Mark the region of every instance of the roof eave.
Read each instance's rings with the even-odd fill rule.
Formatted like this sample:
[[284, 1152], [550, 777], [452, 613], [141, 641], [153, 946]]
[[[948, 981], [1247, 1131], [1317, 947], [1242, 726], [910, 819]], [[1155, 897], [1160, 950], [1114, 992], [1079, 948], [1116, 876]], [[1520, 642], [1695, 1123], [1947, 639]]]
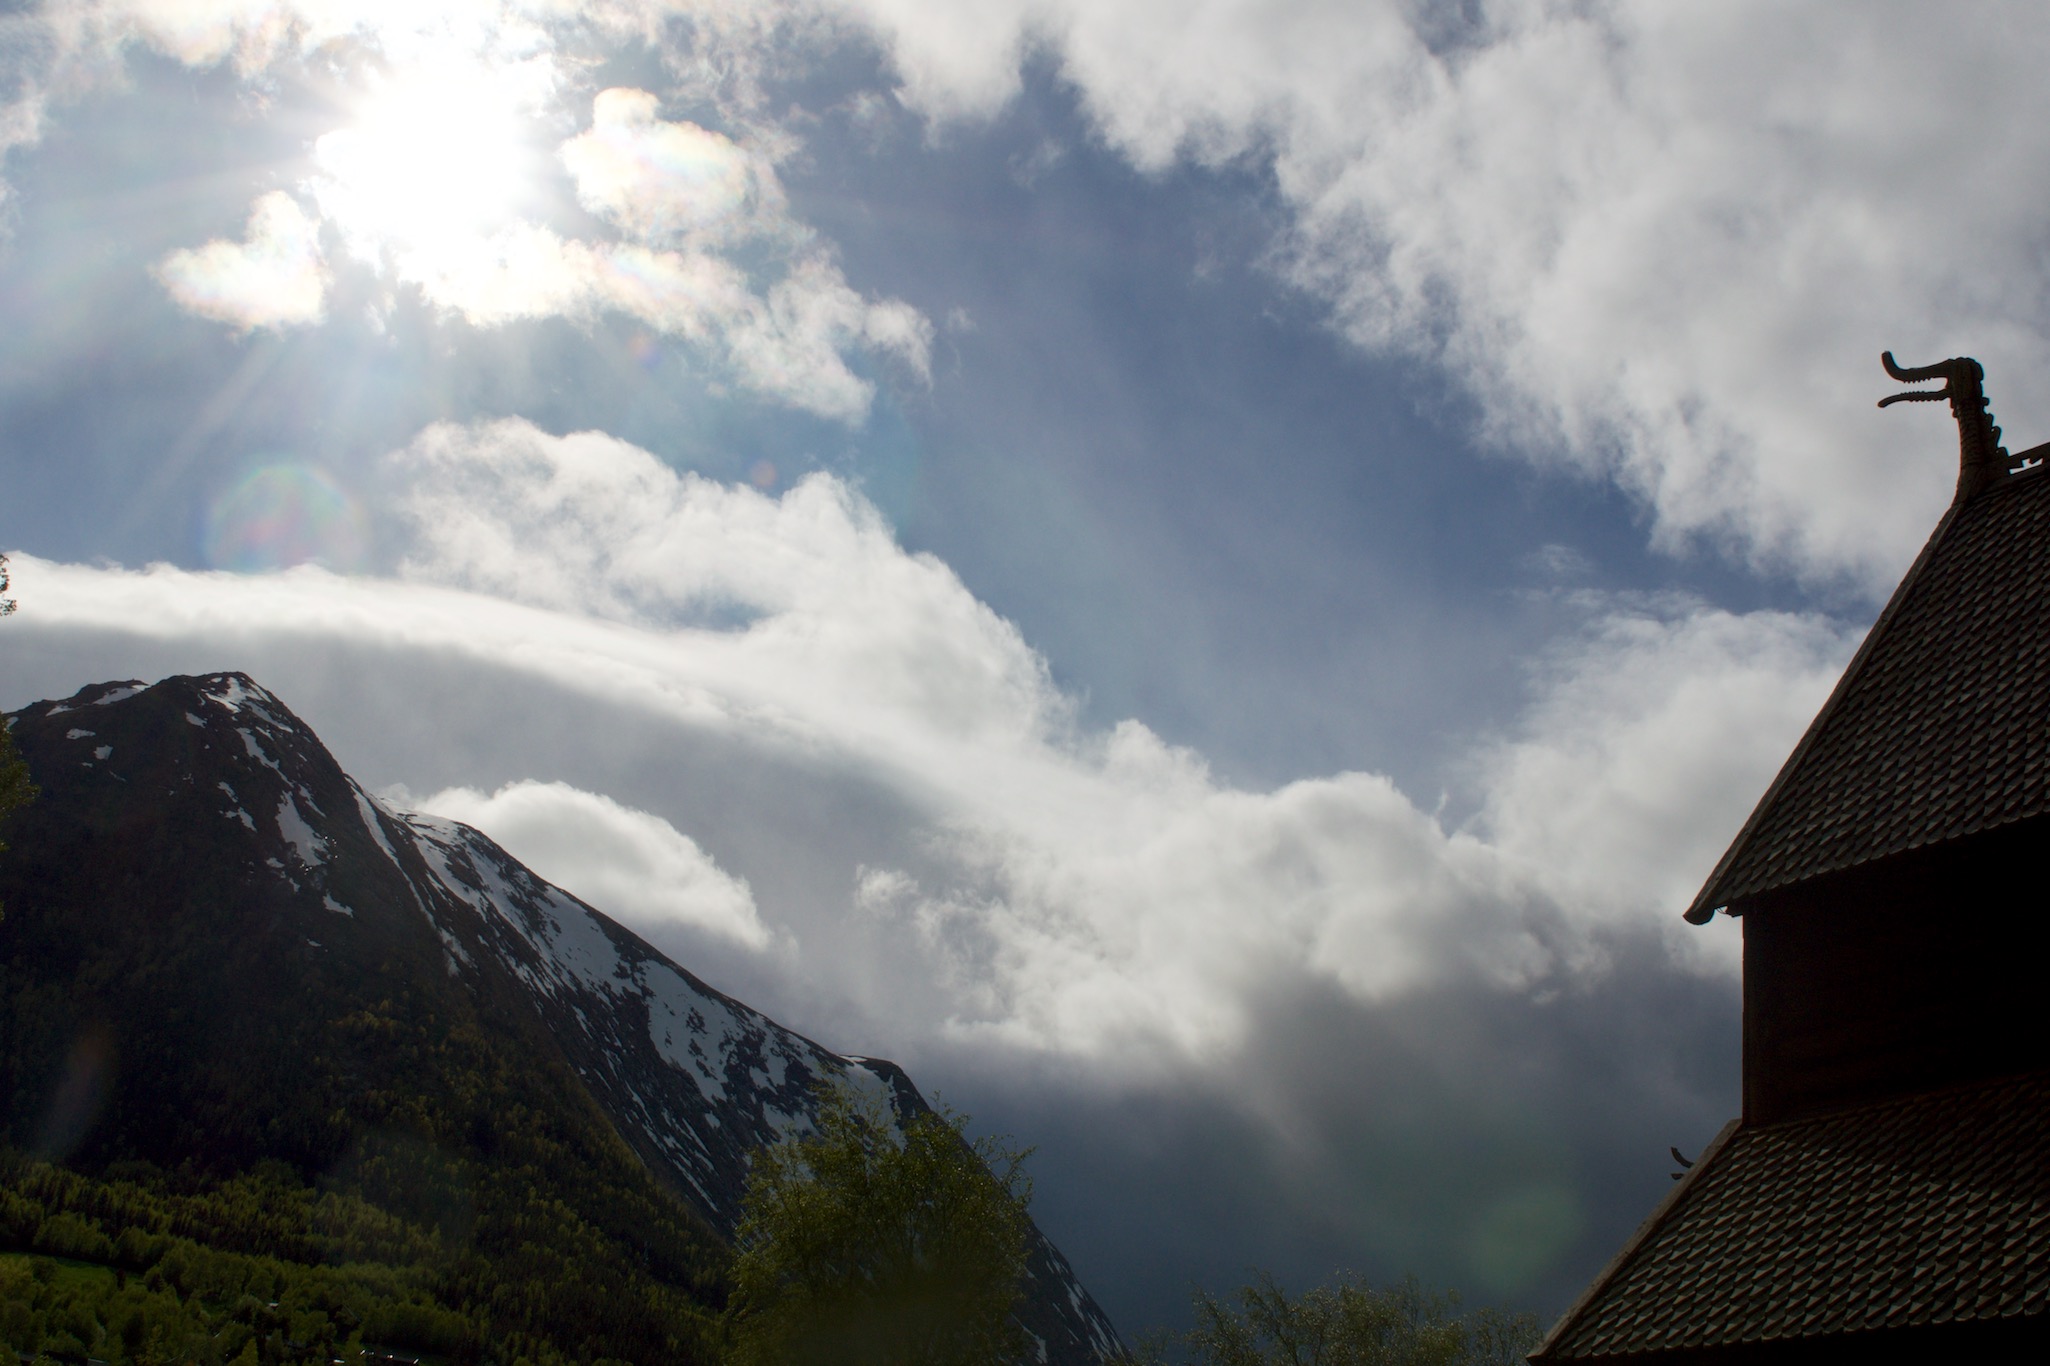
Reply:
[[1623, 1269], [1638, 1250], [1664, 1223], [1697, 1181], [1712, 1165], [1742, 1124], [1741, 1117], [1727, 1122], [1651, 1213], [1562, 1315], [1536, 1349], [1525, 1355], [1527, 1361], [1538, 1363], [1553, 1360], [1548, 1355], [1581, 1314]]

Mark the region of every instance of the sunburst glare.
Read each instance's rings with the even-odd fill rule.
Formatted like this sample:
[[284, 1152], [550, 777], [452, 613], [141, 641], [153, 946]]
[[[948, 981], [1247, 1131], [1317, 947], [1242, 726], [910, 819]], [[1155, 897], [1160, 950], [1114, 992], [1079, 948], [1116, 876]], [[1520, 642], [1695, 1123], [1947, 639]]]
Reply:
[[353, 124], [319, 137], [313, 150], [318, 174], [310, 188], [357, 255], [375, 260], [388, 250], [435, 256], [507, 222], [532, 186], [535, 158], [516, 91], [500, 75], [476, 65], [450, 62], [420, 67], [384, 81], [366, 97]]

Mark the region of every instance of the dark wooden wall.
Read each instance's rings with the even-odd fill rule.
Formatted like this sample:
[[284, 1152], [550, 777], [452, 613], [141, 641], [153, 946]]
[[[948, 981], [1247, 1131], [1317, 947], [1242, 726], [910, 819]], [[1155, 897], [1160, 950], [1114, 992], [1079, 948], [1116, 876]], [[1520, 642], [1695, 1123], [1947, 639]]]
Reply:
[[2050, 1068], [2050, 886], [2044, 876], [2050, 821], [2040, 817], [2008, 829], [1898, 856], [1734, 906], [1744, 921], [1744, 1101], [1746, 1122], [1765, 1123], [1986, 1077]]

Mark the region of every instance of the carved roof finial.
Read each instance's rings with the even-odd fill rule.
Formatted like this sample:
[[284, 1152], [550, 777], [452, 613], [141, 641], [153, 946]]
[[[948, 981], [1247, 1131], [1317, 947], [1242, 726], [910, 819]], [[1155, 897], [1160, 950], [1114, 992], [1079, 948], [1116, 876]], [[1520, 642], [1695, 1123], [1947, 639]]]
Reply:
[[1909, 383], [1938, 379], [1947, 381], [1942, 389], [1902, 392], [1879, 401], [1881, 409], [1897, 402], [1949, 400], [1960, 433], [1960, 472], [1955, 499], [1962, 501], [1981, 491], [2007, 470], [2008, 454], [1999, 444], [2000, 428], [1994, 425], [1983, 387], [1984, 370], [1974, 358], [1956, 357], [1919, 367], [1899, 367], [1889, 351], [1881, 353], [1885, 371], [1896, 380]]

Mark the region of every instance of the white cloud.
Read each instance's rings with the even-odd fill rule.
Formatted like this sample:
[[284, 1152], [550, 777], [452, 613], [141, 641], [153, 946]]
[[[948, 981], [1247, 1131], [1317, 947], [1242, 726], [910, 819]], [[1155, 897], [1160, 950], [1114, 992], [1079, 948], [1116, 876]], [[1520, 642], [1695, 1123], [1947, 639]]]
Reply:
[[400, 257], [398, 277], [419, 287], [423, 298], [481, 328], [548, 316], [584, 320], [609, 311], [632, 317], [665, 334], [711, 346], [728, 361], [742, 386], [816, 415], [854, 424], [867, 416], [876, 386], [849, 367], [847, 353], [860, 350], [895, 359], [921, 380], [928, 377], [932, 328], [918, 311], [898, 300], [870, 301], [849, 286], [837, 266], [819, 255], [800, 259], [762, 295], [753, 292], [748, 277], [726, 258], [704, 252], [656, 250], [633, 244], [591, 244], [562, 238], [546, 228], [522, 225], [464, 243], [460, 251]]
[[[561, 239], [546, 229], [522, 225], [456, 251], [404, 255], [398, 269], [432, 301], [484, 326], [520, 317], [623, 312], [663, 332], [718, 342], [744, 385], [822, 415], [852, 422], [866, 414], [875, 386], [849, 369], [845, 356], [856, 350], [891, 358], [922, 380], [929, 380], [932, 324], [900, 299], [868, 300], [850, 286], [829, 253], [788, 217], [773, 166], [765, 155], [693, 124], [661, 121], [655, 95], [617, 87], [594, 97], [592, 128], [565, 143], [561, 151], [584, 206], [625, 230], [636, 243], [590, 245]], [[774, 241], [783, 255], [783, 269], [759, 293], [750, 276], [714, 249], [748, 239]]]
[[616, 88], [600, 92], [594, 99], [592, 128], [563, 144], [561, 155], [575, 182], [579, 201], [592, 212], [613, 221], [638, 240], [660, 245], [683, 239], [725, 240], [755, 233], [781, 215], [781, 192], [771, 165], [728, 138], [689, 122], [660, 121], [658, 97], [643, 90]]
[[[246, 77], [274, 84], [323, 52], [322, 83], [349, 91], [350, 118], [313, 141], [314, 172], [302, 187], [360, 264], [479, 328], [559, 316], [583, 323], [612, 312], [706, 349], [745, 389], [830, 419], [854, 424], [868, 414], [877, 386], [849, 363], [859, 353], [892, 363], [920, 382], [929, 380], [931, 322], [904, 300], [866, 297], [849, 283], [829, 247], [788, 215], [772, 156], [795, 144], [768, 125], [744, 144], [694, 124], [658, 120], [654, 95], [624, 88], [597, 94], [591, 127], [560, 147], [584, 205], [631, 240], [577, 241], [523, 216], [541, 167], [532, 141], [574, 80], [558, 57], [556, 29], [588, 22], [617, 38], [645, 29], [633, 6], [532, 3], [391, 5], [378, 0], [61, 0], [25, 23], [39, 29], [41, 56], [0, 120], [0, 152], [38, 140], [54, 90], [73, 98], [116, 77], [126, 47], [140, 43], [193, 67], [232, 61]], [[320, 322], [331, 278], [319, 247], [319, 222], [279, 192], [256, 201], [248, 240], [171, 253], [156, 274], [185, 308], [243, 329]], [[784, 28], [697, 16], [702, 33], [785, 34]], [[724, 253], [744, 243], [752, 250], [745, 267]]]
[[[399, 279], [418, 286], [425, 300], [482, 328], [555, 315], [584, 320], [603, 312], [623, 312], [666, 334], [698, 341], [711, 340], [761, 309], [743, 272], [722, 257], [698, 252], [655, 251], [633, 244], [592, 244], [565, 238], [546, 228], [521, 223], [483, 238], [467, 239], [444, 250], [400, 253], [395, 264]], [[783, 393], [833, 411], [865, 408], [870, 390], [848, 373], [836, 352], [827, 362], [828, 373], [794, 377]]]
[[547, 0], [532, 3], [461, 0], [49, 0], [41, 16], [58, 42], [67, 50], [108, 52], [136, 40], [191, 67], [210, 66], [229, 60], [244, 74], [256, 74], [281, 62], [352, 40], [369, 42], [403, 61], [424, 50], [445, 51], [452, 46], [513, 56], [532, 51], [543, 38], [535, 24], [566, 9]]
[[[555, 437], [512, 422], [431, 429], [387, 464], [388, 503], [408, 552], [394, 581], [345, 580], [311, 568], [260, 578], [70, 567], [19, 557], [17, 583], [41, 630], [110, 631], [167, 639], [299, 641], [432, 656], [440, 670], [533, 677], [677, 736], [715, 734], [757, 756], [755, 772], [850, 771], [898, 797], [895, 832], [845, 864], [836, 903], [761, 903], [761, 923], [792, 938], [797, 973], [821, 982], [860, 978], [886, 1038], [952, 1036], [1095, 1057], [1114, 1067], [1227, 1053], [1244, 1041], [1258, 1002], [1299, 983], [1373, 1007], [1449, 984], [1542, 996], [1601, 973], [1607, 935], [1730, 936], [1679, 926], [1673, 913], [1792, 741], [1846, 642], [1829, 622], [1671, 606], [1659, 615], [1623, 605], [1547, 673], [1522, 729], [1482, 757], [1495, 794], [1471, 829], [1449, 829], [1378, 775], [1346, 772], [1265, 791], [1235, 789], [1136, 721], [1084, 732], [1036, 653], [934, 558], [905, 553], [873, 509], [840, 482], [817, 475], [778, 497], [671, 472], [646, 453], [600, 433]], [[727, 801], [697, 839], [780, 829], [822, 789], [794, 776]], [[807, 820], [873, 832], [881, 809], [866, 800]], [[611, 812], [605, 819], [650, 850], [662, 840]], [[727, 863], [758, 888], [769, 864]], [[1720, 975], [1730, 960], [1708, 953], [1699, 965]]]
[[1288, 277], [1329, 301], [1336, 324], [1366, 348], [1431, 356], [1472, 387], [1493, 437], [1514, 454], [1599, 472], [1646, 499], [1668, 544], [1697, 536], [1813, 576], [1850, 575], [1876, 593], [1900, 572], [1950, 486], [1949, 439], [1939, 420], [1874, 413], [1883, 346], [1917, 361], [1968, 351], [1988, 362], [1994, 403], [2023, 443], [2050, 435], [2050, 399], [2022, 387], [2050, 364], [2050, 279], [2041, 226], [2050, 208], [2050, 97], [2038, 76], [2050, 51], [2050, 18], [2038, 5], [1994, 3], [1931, 20], [1917, 7], [1824, 0], [1678, 7], [1649, 0], [1494, 0], [1452, 8], [1386, 0], [1344, 5], [1043, 0], [963, 11], [935, 0], [847, 0], [883, 37], [903, 80], [899, 96], [937, 119], [989, 115], [1017, 90], [1019, 58], [1036, 44], [1050, 51], [1109, 141], [1140, 167], [1247, 157], [1269, 164], [1295, 219], [1280, 260]]
[[40, 139], [46, 115], [45, 98], [40, 91], [28, 89], [0, 108], [0, 156], [18, 146], [31, 146]]
[[938, 118], [988, 118], [1021, 89], [1020, 64], [1044, 28], [1059, 22], [1057, 5], [1034, 0], [990, 0], [972, 7], [927, 3], [923, 0], [829, 0], [820, 7], [857, 15], [885, 36], [902, 82], [898, 95], [908, 104]]
[[245, 331], [261, 327], [276, 328], [317, 323], [323, 319], [329, 276], [320, 247], [318, 225], [289, 194], [271, 191], [253, 204], [243, 242], [211, 241], [198, 248], [172, 251], [154, 267], [155, 275], [174, 299], [187, 310]]
[[868, 301], [848, 284], [837, 266], [820, 254], [798, 257], [764, 294], [755, 293], [747, 274], [723, 256], [693, 249], [660, 250], [632, 243], [587, 243], [561, 237], [547, 228], [521, 224], [441, 250], [400, 253], [394, 263], [398, 278], [417, 287], [428, 302], [482, 328], [546, 316], [585, 320], [607, 311], [631, 316], [662, 333], [702, 344], [725, 358], [744, 387], [821, 416], [852, 423], [868, 414], [876, 385], [849, 368], [847, 354], [858, 350], [893, 358], [920, 379], [928, 378], [932, 326], [919, 312], [898, 300]]
[[[914, 768], [940, 757], [929, 745], [1009, 747], [1061, 733], [1071, 711], [1048, 682], [1045, 665], [1011, 626], [982, 604], [936, 558], [905, 554], [877, 510], [839, 480], [814, 474], [778, 497], [673, 471], [639, 448], [597, 432], [554, 437], [522, 421], [470, 426], [437, 425], [389, 461], [395, 512], [407, 528], [409, 549], [399, 572], [416, 582], [455, 586], [639, 627], [685, 630], [668, 638], [693, 673], [726, 697], [827, 731], [881, 760], [900, 752]], [[747, 623], [738, 629], [687, 629], [706, 619]]]
[[[1343, 5], [1012, 0], [968, 11], [932, 0], [775, 0], [718, 8], [677, 0], [405, 6], [340, 0], [78, 1], [46, 12], [51, 67], [22, 89], [12, 140], [32, 140], [50, 92], [74, 88], [126, 42], [141, 40], [194, 65], [230, 59], [252, 73], [354, 33], [400, 64], [461, 52], [465, 61], [553, 63], [553, 24], [658, 41], [683, 87], [755, 106], [778, 46], [814, 53], [865, 27], [895, 63], [899, 98], [936, 120], [989, 117], [1016, 93], [1027, 54], [1049, 52], [1108, 142], [1140, 167], [1246, 158], [1268, 165], [1293, 219], [1274, 261], [1287, 278], [1329, 302], [1335, 325], [1366, 348], [1428, 356], [1470, 387], [1489, 435], [1513, 455], [1601, 474], [1643, 498], [1666, 545], [1702, 539], [1754, 560], [1881, 591], [1905, 564], [1950, 483], [1948, 436], [1930, 413], [1878, 415], [1875, 352], [1890, 345], [1910, 361], [1969, 351], [1988, 362], [1994, 403], [2022, 443], [2050, 433], [2050, 403], [2018, 383], [2050, 366], [2050, 276], [2039, 229], [2050, 207], [2050, 94], [2036, 76], [2050, 52], [2050, 18], [2019, 0], [1970, 8], [1933, 25], [1913, 7], [1828, 0], [1676, 7], [1647, 0], [1494, 0], [1452, 9], [1388, 0]], [[871, 346], [923, 370], [927, 325], [898, 303], [861, 301], [806, 249], [783, 287], [766, 281], [731, 333], [731, 359], [747, 381], [823, 413], [855, 413], [866, 384], [832, 362], [836, 348]], [[672, 233], [729, 191], [734, 163], [715, 133], [659, 121], [623, 96], [581, 137], [589, 202], [633, 232]], [[473, 277], [440, 266], [411, 273], [464, 313], [530, 317]], [[566, 308], [662, 313], [636, 290], [590, 285], [558, 296]], [[695, 273], [687, 267], [592, 249], [606, 270]], [[706, 172], [693, 192], [664, 157]]]
[[1521, 720], [1519, 734], [1484, 748], [1476, 767], [1485, 800], [1475, 829], [1491, 846], [1526, 868], [1550, 896], [1584, 916], [1622, 921], [1658, 911], [1676, 949], [1707, 948], [1734, 961], [1734, 941], [1693, 933], [1677, 920], [1824, 700], [1856, 644], [1856, 634], [1826, 618], [1764, 611], [1738, 615], [1682, 600], [1644, 605], [1612, 604], [1589, 631], [1544, 663], [1537, 700]]
[[399, 805], [461, 821], [483, 831], [536, 873], [646, 934], [674, 924], [701, 930], [756, 950], [768, 948], [772, 938], [760, 918], [747, 882], [726, 872], [690, 838], [661, 817], [559, 782], [522, 781], [505, 785], [488, 794], [469, 787], [451, 787], [417, 799], [402, 791], [392, 796]]
[[865, 412], [872, 386], [849, 373], [840, 358], [843, 348], [858, 346], [896, 358], [922, 379], [929, 378], [930, 322], [908, 305], [894, 299], [872, 304], [847, 285], [837, 266], [819, 256], [798, 260], [786, 276], [771, 287], [765, 300], [734, 320], [727, 338], [737, 369], [752, 386], [765, 392], [816, 397], [808, 405], [827, 415], [842, 416]]

